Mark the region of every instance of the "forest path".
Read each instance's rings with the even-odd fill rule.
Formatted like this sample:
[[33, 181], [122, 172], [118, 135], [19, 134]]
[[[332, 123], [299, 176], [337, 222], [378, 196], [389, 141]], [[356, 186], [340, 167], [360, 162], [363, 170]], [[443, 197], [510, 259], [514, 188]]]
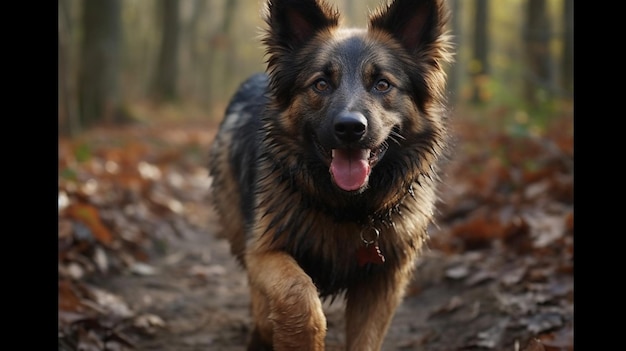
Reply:
[[[246, 275], [230, 253], [228, 242], [215, 236], [217, 219], [210, 205], [210, 178], [203, 163], [216, 129], [197, 123], [190, 125], [173, 123], [153, 127], [132, 126], [112, 131], [100, 130], [75, 141], [60, 141], [59, 164], [59, 350], [142, 350], [157, 351], [214, 350], [244, 350], [251, 323]], [[573, 350], [573, 178], [571, 136], [566, 126], [557, 127], [552, 139], [515, 137], [498, 134], [485, 137], [486, 131], [471, 125], [464, 128], [462, 143], [442, 182], [438, 219], [427, 248], [417, 263], [416, 272], [405, 299], [397, 311], [383, 346], [383, 351], [406, 350], [493, 350], [534, 351]], [[325, 306], [327, 314], [327, 350], [341, 350], [344, 344], [343, 302], [339, 299]]]
[[[244, 350], [251, 323], [248, 290], [245, 273], [230, 254], [228, 243], [223, 239], [214, 237], [214, 218], [208, 218], [206, 231], [188, 232], [186, 237], [171, 241], [166, 255], [150, 262], [151, 273], [146, 275], [130, 274], [119, 275], [102, 282], [102, 287], [121, 297], [136, 313], [159, 316], [167, 324], [152, 336], [139, 338], [136, 347], [140, 350], [162, 351], [171, 350], [212, 350], [227, 351]], [[472, 343], [472, 337], [506, 322], [506, 314], [498, 311], [497, 299], [490, 284], [470, 287], [445, 277], [447, 268], [464, 261], [463, 257], [447, 257], [435, 252], [427, 252], [419, 262], [415, 281], [411, 284], [406, 298], [398, 309], [382, 350], [445, 350], [458, 349]], [[324, 305], [328, 320], [327, 350], [342, 350], [344, 339], [343, 301], [338, 299], [331, 304], [327, 301]], [[523, 333], [510, 333], [509, 339], [529, 337]], [[504, 334], [504, 329], [492, 338], [501, 338]], [[208, 208], [209, 217], [213, 216]]]

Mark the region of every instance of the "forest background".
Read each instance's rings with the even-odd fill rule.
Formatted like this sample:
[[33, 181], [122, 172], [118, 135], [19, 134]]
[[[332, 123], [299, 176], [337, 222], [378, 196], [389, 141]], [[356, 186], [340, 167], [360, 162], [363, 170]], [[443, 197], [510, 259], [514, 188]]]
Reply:
[[[206, 168], [208, 150], [226, 106], [237, 86], [250, 74], [265, 70], [262, 42], [264, 0], [58, 0], [58, 260], [59, 350], [242, 350], [249, 331], [249, 299], [244, 275], [229, 255], [226, 243], [214, 236], [215, 215], [210, 207], [211, 179]], [[454, 147], [451, 159], [444, 169], [437, 215], [428, 249], [416, 265], [418, 270], [392, 325], [383, 350], [509, 350], [538, 351], [573, 350], [573, 179], [574, 157], [573, 0], [447, 0], [453, 14], [449, 26], [455, 45], [455, 63], [447, 67]], [[382, 4], [383, 0], [328, 0], [339, 9], [346, 25], [365, 26], [368, 11]], [[327, 349], [342, 350], [342, 315], [331, 308], [328, 315]]]
[[[60, 0], [58, 15], [58, 81], [59, 131], [64, 134], [76, 133], [99, 122], [113, 123], [128, 120], [150, 120], [152, 108], [160, 107], [183, 111], [180, 118], [190, 118], [202, 113], [219, 120], [229, 97], [240, 83], [249, 75], [264, 69], [264, 52], [259, 40], [264, 24], [262, 18], [264, 3], [259, 0], [220, 0], [100, 1]], [[571, 113], [573, 93], [573, 0], [505, 0], [499, 1], [477, 0], [449, 0], [453, 16], [449, 26], [456, 45], [456, 63], [448, 68], [452, 101], [457, 108], [475, 107], [485, 116], [496, 109], [499, 124], [532, 132], [540, 132], [550, 118], [561, 115], [563, 111]], [[349, 25], [365, 25], [367, 11], [381, 4], [379, 0], [344, 0], [332, 2], [342, 11], [344, 20]]]

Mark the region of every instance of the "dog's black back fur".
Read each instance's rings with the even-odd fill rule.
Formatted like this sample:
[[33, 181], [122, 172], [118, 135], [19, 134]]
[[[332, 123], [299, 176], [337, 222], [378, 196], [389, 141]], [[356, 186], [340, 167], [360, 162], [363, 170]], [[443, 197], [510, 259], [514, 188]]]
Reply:
[[233, 139], [239, 141], [232, 144], [230, 160], [234, 173], [238, 175], [238, 183], [241, 188], [240, 196], [241, 208], [247, 227], [254, 218], [253, 209], [255, 201], [254, 192], [254, 186], [256, 179], [256, 162], [261, 140], [261, 117], [268, 101], [267, 91], [269, 79], [266, 74], [256, 74], [244, 82], [233, 97], [226, 110], [226, 116], [232, 115], [237, 117], [233, 119], [225, 119], [225, 121], [231, 121], [235, 123], [232, 127]]

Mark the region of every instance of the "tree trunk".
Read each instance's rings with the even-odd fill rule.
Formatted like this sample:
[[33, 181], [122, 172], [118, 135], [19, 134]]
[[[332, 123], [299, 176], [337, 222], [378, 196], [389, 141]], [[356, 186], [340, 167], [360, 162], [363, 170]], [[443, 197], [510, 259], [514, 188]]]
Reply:
[[[239, 0], [226, 0], [224, 4], [222, 21], [216, 33], [212, 35], [209, 54], [207, 61], [208, 65], [207, 70], [209, 84], [209, 97], [206, 99], [207, 107], [213, 107], [217, 101], [229, 98], [223, 94], [227, 90], [228, 84], [239, 84], [231, 78], [236, 75], [232, 74], [236, 58], [235, 55], [235, 49], [232, 38], [232, 25]], [[220, 85], [215, 87], [213, 83]]]
[[[179, 87], [179, 92], [193, 98], [195, 100], [199, 100], [206, 97], [203, 85], [203, 76], [201, 68], [204, 58], [200, 52], [199, 39], [205, 37], [199, 33], [199, 26], [202, 19], [206, 16], [205, 9], [207, 3], [206, 0], [193, 0], [191, 3], [191, 16], [187, 24], [185, 32], [181, 37], [181, 49], [186, 51], [188, 61], [180, 66], [180, 75], [186, 83], [187, 92]], [[182, 70], [186, 68], [186, 72]]]
[[531, 107], [537, 107], [540, 101], [539, 91], [543, 89], [545, 93], [549, 93], [552, 85], [551, 83], [550, 54], [549, 48], [550, 36], [550, 31], [549, 20], [546, 11], [546, 0], [528, 0], [527, 5], [525, 30], [524, 32], [526, 71], [524, 82], [524, 97]]
[[474, 28], [473, 49], [473, 58], [470, 67], [470, 72], [472, 76], [473, 91], [471, 101], [475, 104], [479, 104], [483, 102], [487, 99], [486, 93], [486, 79], [489, 73], [489, 63], [488, 59], [489, 47], [488, 24], [489, 17], [488, 0], [475, 0]]
[[76, 135], [80, 129], [80, 123], [78, 119], [76, 90], [74, 84], [76, 76], [70, 68], [73, 66], [71, 35], [72, 30], [71, 23], [69, 16], [70, 9], [70, 5], [67, 0], [60, 0], [58, 3], [58, 110], [59, 133], [68, 135]]
[[[460, 50], [462, 38], [461, 1], [459, 0], [450, 0], [451, 18], [451, 29], [453, 36], [454, 45], [456, 50]], [[450, 66], [449, 70], [448, 89], [450, 92], [450, 102], [453, 104], [458, 101], [459, 90], [461, 85], [461, 75], [462, 69], [460, 60], [457, 55], [455, 62]]]
[[121, 120], [119, 93], [118, 88], [119, 82], [121, 31], [121, 5], [120, 0], [90, 0], [83, 2], [82, 26], [84, 31], [81, 55], [81, 67], [79, 81], [80, 93], [80, 119], [82, 127], [88, 127], [97, 122], [103, 121], [109, 123], [117, 122]]
[[235, 17], [237, 8], [239, 4], [239, 0], [227, 0], [224, 14], [223, 31], [224, 35], [227, 39], [226, 52], [226, 57], [223, 74], [226, 76], [222, 76], [222, 82], [227, 80], [233, 76], [234, 66], [236, 59], [236, 55], [235, 46], [232, 44], [236, 41], [233, 38], [233, 24]]
[[153, 86], [153, 98], [158, 102], [168, 102], [175, 101], [178, 97], [177, 85], [178, 73], [179, 24], [179, 0], [162, 0], [160, 5], [163, 32], [162, 32], [160, 53], [158, 62], [156, 67], [155, 78]]
[[574, 50], [573, 45], [574, 9], [573, 0], [564, 0], [563, 19], [564, 28], [563, 29], [563, 41], [561, 83], [562, 87], [568, 95], [572, 96], [574, 87], [573, 76], [573, 60]]

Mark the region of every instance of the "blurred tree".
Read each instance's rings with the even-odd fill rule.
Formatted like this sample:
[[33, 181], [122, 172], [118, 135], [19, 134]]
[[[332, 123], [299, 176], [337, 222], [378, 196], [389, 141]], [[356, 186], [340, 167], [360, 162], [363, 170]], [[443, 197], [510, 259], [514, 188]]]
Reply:
[[121, 5], [120, 0], [90, 0], [83, 2], [82, 24], [83, 34], [79, 79], [79, 102], [81, 127], [88, 127], [99, 121], [114, 123], [123, 121], [125, 117], [122, 112], [118, 88], [120, 67], [121, 23]]
[[470, 73], [472, 76], [472, 96], [471, 100], [473, 104], [478, 104], [483, 102], [487, 99], [486, 92], [486, 85], [489, 72], [489, 63], [488, 59], [489, 49], [488, 20], [489, 21], [489, 5], [488, 0], [475, 0], [474, 24], [473, 51], [472, 61], [470, 63]]
[[573, 93], [573, 50], [574, 52], [573, 43], [573, 31], [574, 11], [573, 6], [574, 0], [563, 0], [563, 42], [562, 61], [561, 84], [564, 90], [570, 95]]
[[224, 72], [226, 75], [224, 78], [230, 77], [233, 71], [233, 63], [235, 62], [234, 51], [235, 53], [233, 42], [233, 28], [232, 24], [235, 18], [236, 12], [235, 10], [237, 9], [239, 1], [237, 0], [227, 0], [225, 4], [224, 11], [224, 20], [222, 26], [222, 33], [226, 39], [224, 48], [226, 49], [226, 55], [225, 68]]
[[179, 0], [160, 0], [159, 8], [160, 12], [162, 32], [161, 35], [161, 44], [158, 62], [156, 68], [154, 82], [152, 88], [152, 96], [158, 102], [170, 102], [178, 99], [177, 81], [178, 77], [179, 32], [180, 28], [179, 11]]
[[[205, 10], [207, 2], [206, 0], [193, 0], [191, 3], [191, 15], [185, 27], [185, 31], [180, 40], [187, 41], [180, 44], [188, 50], [188, 61], [187, 65], [188, 71], [183, 73], [184, 79], [189, 86], [188, 96], [193, 95], [196, 99], [205, 94], [199, 94], [200, 91], [203, 91], [203, 82], [204, 78], [199, 68], [202, 63], [201, 47], [207, 43], [198, 44], [200, 38], [204, 38], [204, 35], [199, 35], [199, 30], [203, 15], [206, 16]], [[184, 69], [185, 65], [180, 68]]]
[[[454, 48], [453, 50], [457, 50], [461, 47], [462, 35], [462, 24], [461, 0], [450, 0], [451, 22], [451, 32], [453, 36]], [[458, 96], [461, 83], [461, 62], [457, 53], [454, 63], [449, 67], [448, 82], [448, 89], [450, 92], [450, 100], [452, 104], [458, 101]]]
[[221, 25], [211, 39], [211, 46], [208, 59], [209, 65], [209, 78], [212, 83], [217, 83], [219, 87], [209, 86], [209, 99], [206, 100], [208, 106], [212, 106], [216, 99], [223, 99], [228, 97], [223, 96], [223, 90], [224, 82], [233, 78], [234, 74], [234, 70], [233, 66], [236, 60], [235, 53], [235, 49], [233, 43], [238, 41], [233, 38], [233, 23], [235, 18], [239, 0], [226, 0], [223, 5], [223, 13]]
[[77, 105], [75, 91], [74, 71], [70, 69], [73, 67], [72, 42], [72, 27], [70, 17], [70, 5], [67, 0], [60, 0], [58, 3], [58, 96], [59, 132], [63, 134], [75, 135], [79, 131], [80, 125], [78, 118]]
[[531, 107], [537, 107], [540, 101], [540, 94], [545, 94], [550, 93], [552, 84], [551, 80], [552, 74], [550, 62], [550, 48], [549, 46], [551, 37], [549, 20], [546, 10], [546, 0], [527, 0], [526, 6], [525, 28], [524, 26], [525, 63], [526, 69], [524, 83], [524, 97]]
[[[261, 15], [266, 0], [190, 0], [182, 1], [58, 0], [58, 102], [59, 132], [78, 131], [101, 119], [119, 121], [127, 102], [138, 117], [147, 116], [142, 110], [146, 98], [177, 99], [182, 104], [193, 103], [215, 116], [219, 116], [235, 88], [249, 74], [263, 69], [263, 48], [257, 37], [266, 28]], [[573, 0], [512, 0], [502, 1], [476, 0], [448, 0], [452, 13], [450, 27], [455, 45], [455, 63], [448, 67], [451, 102], [488, 102], [490, 106], [508, 106], [518, 110], [526, 110], [529, 106], [526, 95], [548, 104], [560, 93], [571, 97], [573, 86]], [[385, 0], [330, 0], [341, 9], [348, 26], [367, 25], [367, 12], [385, 4]], [[533, 65], [533, 55], [540, 57], [548, 73], [542, 78]], [[544, 47], [545, 53], [525, 54], [535, 50], [537, 41]], [[539, 107], [557, 106], [544, 104]]]

